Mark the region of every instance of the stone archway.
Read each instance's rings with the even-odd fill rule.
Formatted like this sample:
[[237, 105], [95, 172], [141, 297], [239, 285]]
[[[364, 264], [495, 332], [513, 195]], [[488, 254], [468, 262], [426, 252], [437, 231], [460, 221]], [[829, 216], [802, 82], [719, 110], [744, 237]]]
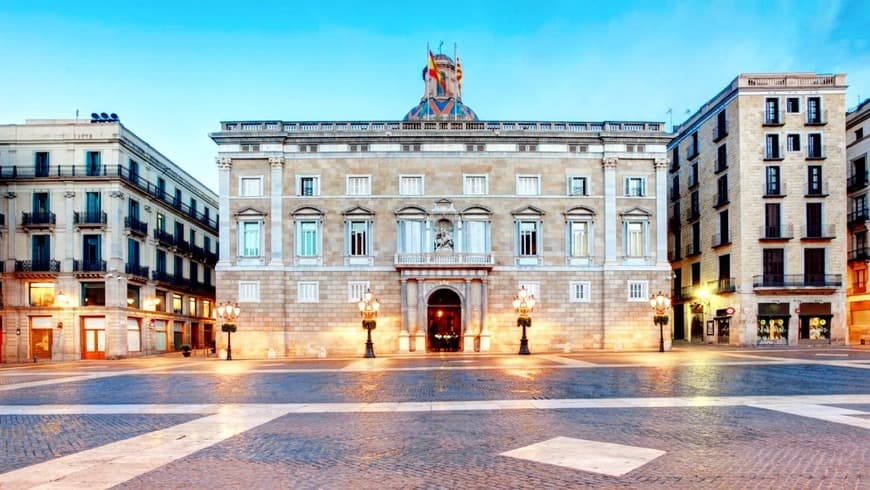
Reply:
[[427, 352], [461, 352], [463, 348], [463, 340], [462, 303], [459, 294], [448, 288], [440, 288], [433, 292], [429, 297], [427, 305], [427, 333], [426, 348]]

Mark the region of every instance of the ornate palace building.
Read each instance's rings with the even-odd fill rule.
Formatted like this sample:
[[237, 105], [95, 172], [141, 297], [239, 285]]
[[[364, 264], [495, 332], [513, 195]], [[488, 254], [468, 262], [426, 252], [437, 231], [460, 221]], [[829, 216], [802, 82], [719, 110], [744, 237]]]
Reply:
[[214, 266], [217, 261], [217, 196], [112, 117], [105, 114], [86, 120], [34, 120], [21, 124], [0, 125], [0, 189], [4, 198], [0, 220], [0, 266], [2, 273], [0, 358], [5, 362], [39, 358], [56, 360], [122, 358], [171, 351], [186, 343], [196, 347], [210, 346], [214, 333]]
[[673, 331], [674, 339], [740, 345], [843, 343], [847, 340], [844, 275], [847, 255], [846, 196], [842, 185], [846, 181], [845, 108], [845, 74], [788, 73], [784, 74], [741, 74], [679, 127], [669, 148], [671, 152], [669, 229], [670, 256], [674, 269], [674, 314]]
[[[667, 257], [667, 145], [671, 138], [661, 122], [586, 122], [482, 121], [461, 101], [461, 72], [450, 57], [436, 54], [424, 72], [424, 95], [401, 121], [227, 121], [211, 136], [218, 146], [221, 254], [217, 269], [218, 300], [238, 302], [242, 312], [232, 342], [237, 355], [319, 356], [363, 353], [366, 332], [361, 328], [357, 301], [369, 288], [381, 303], [373, 342], [378, 353], [461, 351], [517, 352], [521, 337], [512, 301], [522, 286], [536, 298], [529, 335], [531, 352], [589, 349], [656, 349], [661, 339], [648, 302], [651, 294], [671, 288], [671, 270]], [[219, 335], [218, 348], [227, 341]]]

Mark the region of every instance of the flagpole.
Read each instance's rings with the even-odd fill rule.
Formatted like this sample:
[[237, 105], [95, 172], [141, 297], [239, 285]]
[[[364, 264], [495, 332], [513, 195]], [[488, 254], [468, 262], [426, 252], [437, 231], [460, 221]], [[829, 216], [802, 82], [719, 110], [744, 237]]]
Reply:
[[430, 120], [430, 92], [429, 88], [430, 74], [430, 68], [429, 64], [431, 55], [429, 54], [431, 53], [430, 49], [429, 42], [427, 42], [426, 51], [426, 78], [425, 82], [426, 102], [426, 120]]

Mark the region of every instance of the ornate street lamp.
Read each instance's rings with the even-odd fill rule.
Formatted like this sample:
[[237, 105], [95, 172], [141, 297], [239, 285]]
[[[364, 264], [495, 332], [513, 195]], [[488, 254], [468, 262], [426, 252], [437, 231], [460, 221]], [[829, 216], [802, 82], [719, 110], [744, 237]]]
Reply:
[[217, 309], [217, 316], [224, 321], [221, 327], [222, 331], [227, 333], [228, 342], [227, 347], [227, 355], [226, 360], [232, 360], [231, 347], [231, 333], [236, 332], [237, 328], [234, 322], [239, 317], [240, 311], [238, 304], [232, 305], [228, 302], [220, 305]]
[[375, 358], [371, 336], [371, 330], [376, 328], [376, 319], [380, 304], [369, 288], [357, 304], [362, 318], [362, 327], [367, 330], [367, 336], [365, 358]]
[[522, 335], [519, 353], [521, 355], [529, 355], [528, 341], [526, 333], [526, 327], [530, 328], [532, 322], [529, 314], [532, 312], [536, 302], [533, 294], [529, 293], [522, 285], [513, 301], [513, 306], [515, 311], [518, 315], [517, 322], [517, 326], [522, 327]]
[[669, 318], [667, 312], [671, 305], [671, 299], [660, 291], [655, 295], [650, 297], [650, 305], [654, 312], [654, 324], [658, 325], [660, 329], [660, 339], [659, 352], [664, 352], [663, 331], [663, 326], [667, 324]]

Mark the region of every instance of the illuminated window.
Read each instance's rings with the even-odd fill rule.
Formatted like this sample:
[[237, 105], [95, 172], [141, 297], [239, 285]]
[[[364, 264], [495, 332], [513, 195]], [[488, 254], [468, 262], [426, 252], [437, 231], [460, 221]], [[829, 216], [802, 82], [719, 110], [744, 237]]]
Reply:
[[183, 314], [183, 305], [182, 296], [177, 294], [172, 294], [172, 312], [176, 314]]
[[30, 283], [29, 288], [29, 304], [36, 307], [43, 306], [52, 306], [55, 300], [55, 283]]

